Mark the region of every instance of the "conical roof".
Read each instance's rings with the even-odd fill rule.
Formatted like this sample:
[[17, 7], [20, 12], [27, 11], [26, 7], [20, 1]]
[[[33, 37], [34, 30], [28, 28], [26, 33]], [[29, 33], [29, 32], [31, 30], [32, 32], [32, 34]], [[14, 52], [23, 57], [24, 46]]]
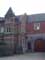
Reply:
[[11, 7], [10, 7], [5, 16], [5, 18], [8, 18], [16, 16], [15, 15], [13, 12]]

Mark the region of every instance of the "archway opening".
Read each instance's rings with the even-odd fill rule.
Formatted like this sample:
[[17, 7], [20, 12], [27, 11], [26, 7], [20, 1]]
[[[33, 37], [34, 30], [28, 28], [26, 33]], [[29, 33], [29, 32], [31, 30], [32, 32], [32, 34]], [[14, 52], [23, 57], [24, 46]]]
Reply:
[[45, 40], [41, 39], [37, 39], [35, 42], [35, 43], [34, 47], [36, 52], [45, 52]]
[[29, 42], [27, 43], [28, 49], [29, 50], [31, 50], [31, 42]]

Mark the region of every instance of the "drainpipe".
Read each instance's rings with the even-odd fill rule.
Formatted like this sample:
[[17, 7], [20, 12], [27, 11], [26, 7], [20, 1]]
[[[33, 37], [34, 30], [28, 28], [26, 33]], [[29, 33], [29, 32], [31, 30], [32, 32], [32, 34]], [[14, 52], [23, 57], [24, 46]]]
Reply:
[[17, 45], [18, 43], [18, 23], [17, 25]]
[[34, 40], [31, 40], [31, 42], [32, 52], [34, 52]]

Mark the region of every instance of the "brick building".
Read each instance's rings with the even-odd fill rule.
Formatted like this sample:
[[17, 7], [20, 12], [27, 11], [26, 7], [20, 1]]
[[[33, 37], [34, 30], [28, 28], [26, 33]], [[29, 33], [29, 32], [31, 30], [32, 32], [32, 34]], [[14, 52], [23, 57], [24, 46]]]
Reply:
[[16, 44], [17, 45], [22, 47], [23, 48], [23, 52], [30, 51], [34, 52], [35, 51], [45, 51], [45, 14], [40, 14], [28, 15], [25, 13], [24, 15], [20, 15], [18, 16], [14, 15], [14, 14], [11, 8], [10, 7], [8, 11], [5, 16], [6, 17], [0, 17], [0, 41], [2, 41], [6, 42], [8, 47], [13, 50], [14, 53], [15, 49]]

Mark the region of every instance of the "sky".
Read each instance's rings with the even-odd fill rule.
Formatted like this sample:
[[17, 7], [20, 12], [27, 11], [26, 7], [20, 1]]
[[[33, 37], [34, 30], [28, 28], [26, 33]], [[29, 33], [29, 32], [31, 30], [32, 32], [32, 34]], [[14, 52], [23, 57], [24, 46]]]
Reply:
[[12, 9], [15, 14], [16, 15], [20, 15], [26, 13], [27, 13], [27, 15], [35, 14], [44, 13], [45, 13], [45, 0], [0, 0], [0, 17], [4, 17], [10, 6], [11, 8], [12, 6]]

